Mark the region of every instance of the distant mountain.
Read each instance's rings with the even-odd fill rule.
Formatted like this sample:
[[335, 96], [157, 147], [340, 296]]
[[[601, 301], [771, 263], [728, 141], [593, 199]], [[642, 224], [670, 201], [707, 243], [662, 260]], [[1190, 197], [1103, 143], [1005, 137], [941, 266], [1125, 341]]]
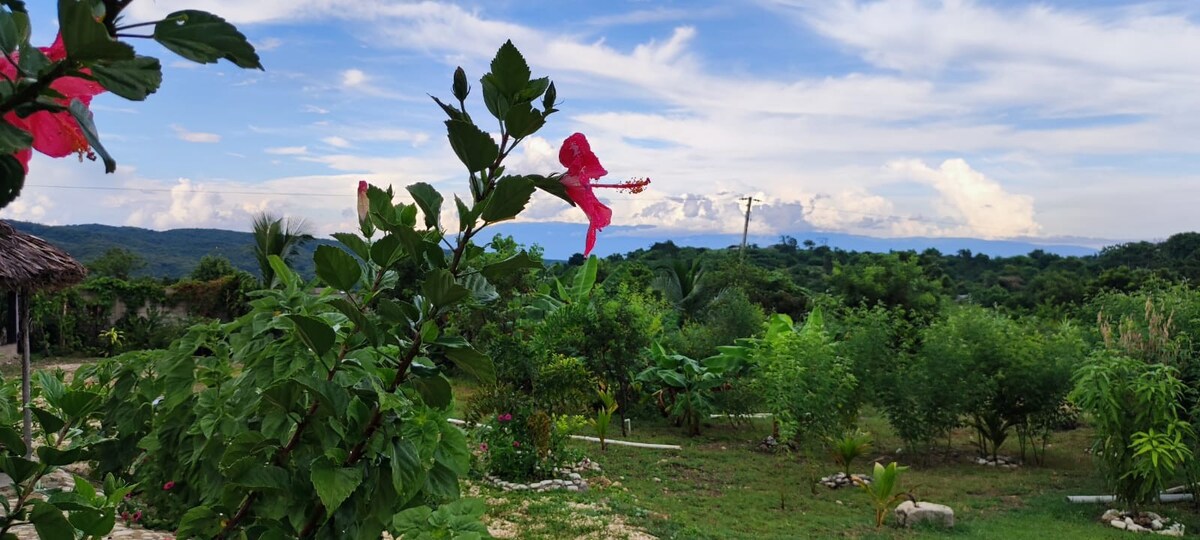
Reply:
[[[93, 224], [85, 225], [51, 226], [25, 222], [11, 222], [18, 230], [46, 239], [86, 263], [114, 247], [129, 249], [145, 258], [147, 264], [141, 275], [176, 278], [189, 274], [202, 256], [212, 254], [226, 256], [237, 267], [256, 274], [258, 270], [253, 255], [253, 239], [251, 233], [212, 229], [179, 229], [164, 231]], [[993, 256], [1010, 256], [1026, 254], [1037, 249], [1065, 256], [1083, 256], [1095, 254], [1103, 241], [1088, 239], [1089, 243], [1041, 243], [1035, 240], [986, 240], [966, 238], [879, 238], [838, 233], [807, 231], [787, 235], [802, 243], [807, 240], [845, 250], [878, 252], [935, 249], [945, 253], [954, 253], [964, 249]], [[647, 248], [655, 243], [671, 241], [678, 245], [718, 249], [740, 245], [741, 237], [735, 234], [673, 235], [653, 228], [611, 226], [601, 233], [594, 253], [601, 256]], [[524, 245], [537, 244], [544, 248], [546, 260], [564, 260], [583, 250], [587, 225], [572, 223], [509, 223], [496, 226], [485, 231], [480, 240], [485, 241], [498, 233], [512, 236]], [[332, 244], [332, 240], [322, 239], [306, 244], [295, 260], [296, 269], [303, 275], [312, 276], [312, 253], [320, 244]], [[748, 242], [762, 246], [774, 245], [780, 241], [780, 235], [752, 235]]]
[[[954, 253], [964, 249], [997, 257], [1023, 255], [1037, 249], [1064, 256], [1084, 256], [1098, 253], [1097, 245], [1110, 245], [1118, 242], [1099, 239], [1088, 239], [1088, 243], [1040, 241], [1033, 239], [1009, 240], [988, 240], [968, 238], [944, 238], [926, 237], [880, 238], [832, 232], [806, 231], [777, 235], [749, 235], [748, 243], [765, 247], [779, 243], [782, 235], [790, 236], [801, 243], [808, 239], [819, 245], [826, 245], [848, 251], [878, 252], [935, 249], [943, 253]], [[718, 249], [738, 246], [741, 242], [741, 234], [687, 234], [673, 235], [654, 228], [610, 226], [601, 233], [594, 252], [600, 256], [628, 252], [669, 240], [677, 245]], [[574, 253], [583, 251], [587, 225], [571, 223], [511, 223], [496, 226], [495, 231], [512, 235], [517, 241], [527, 245], [538, 244], [544, 248], [547, 258], [565, 259]]]

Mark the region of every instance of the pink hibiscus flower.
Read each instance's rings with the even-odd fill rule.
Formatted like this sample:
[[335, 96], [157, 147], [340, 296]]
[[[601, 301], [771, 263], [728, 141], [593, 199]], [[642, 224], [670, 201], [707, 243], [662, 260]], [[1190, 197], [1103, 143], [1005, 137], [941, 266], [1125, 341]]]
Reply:
[[597, 233], [611, 223], [612, 210], [601, 202], [593, 192], [593, 188], [609, 188], [627, 190], [631, 193], [640, 193], [650, 183], [650, 179], [636, 179], [628, 182], [615, 184], [601, 184], [593, 182], [608, 173], [592, 151], [586, 137], [580, 133], [575, 133], [565, 140], [560, 150], [560, 163], [567, 168], [567, 172], [560, 180], [571, 200], [581, 208], [589, 219], [589, 227], [586, 240], [584, 256], [588, 256], [595, 245]]
[[357, 195], [357, 210], [360, 223], [365, 222], [368, 218], [370, 207], [369, 199], [367, 195], [368, 191], [368, 183], [364, 180], [359, 181]]
[[[40, 111], [21, 119], [14, 111], [5, 115], [3, 119], [12, 125], [28, 132], [33, 136], [33, 149], [52, 157], [64, 157], [74, 153], [82, 157], [90, 154], [90, 146], [78, 123], [68, 111], [56, 112]], [[67, 106], [75, 99], [79, 99], [85, 106], [89, 106], [93, 97], [105, 91], [99, 83], [78, 77], [63, 77], [54, 81], [49, 87], [65, 97], [54, 100], [58, 105]], [[50, 60], [56, 62], [64, 60], [68, 56], [60, 34], [50, 47], [40, 49]], [[0, 73], [14, 81], [18, 74], [16, 67], [5, 58], [0, 57]], [[32, 150], [26, 149], [13, 155], [20, 161], [27, 171]], [[15, 53], [12, 59], [19, 61]]]

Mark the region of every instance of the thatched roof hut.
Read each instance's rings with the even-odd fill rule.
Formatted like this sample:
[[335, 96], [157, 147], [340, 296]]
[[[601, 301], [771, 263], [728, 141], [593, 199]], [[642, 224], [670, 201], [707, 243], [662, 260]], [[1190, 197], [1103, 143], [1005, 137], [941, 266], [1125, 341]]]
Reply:
[[0, 221], [0, 290], [20, 292], [64, 288], [81, 282], [87, 274], [86, 268], [62, 250], [37, 237], [18, 232], [5, 222]]
[[30, 302], [35, 291], [62, 288], [81, 282], [87, 274], [86, 268], [60, 249], [39, 238], [19, 232], [4, 222], [0, 220], [0, 289], [17, 293], [19, 329], [22, 353], [22, 401], [24, 406], [23, 433], [27, 456], [32, 452], [31, 417], [30, 405], [31, 395], [31, 377], [29, 333], [30, 329]]

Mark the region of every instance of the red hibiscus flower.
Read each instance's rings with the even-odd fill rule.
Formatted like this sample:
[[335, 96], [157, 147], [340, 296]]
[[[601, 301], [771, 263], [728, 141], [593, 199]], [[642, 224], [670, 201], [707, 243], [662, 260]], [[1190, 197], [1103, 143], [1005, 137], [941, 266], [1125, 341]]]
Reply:
[[608, 173], [592, 151], [586, 137], [580, 133], [575, 133], [565, 140], [560, 150], [560, 162], [568, 170], [560, 181], [565, 188], [570, 199], [581, 208], [589, 219], [589, 227], [586, 240], [584, 256], [588, 256], [595, 245], [597, 233], [611, 223], [612, 210], [601, 202], [593, 192], [593, 188], [609, 188], [627, 190], [632, 193], [640, 193], [650, 182], [649, 178], [616, 184], [601, 184], [593, 182]]
[[[21, 119], [14, 111], [5, 115], [4, 120], [10, 124], [28, 132], [33, 136], [33, 149], [52, 157], [64, 157], [71, 154], [77, 154], [81, 157], [90, 153], [90, 147], [78, 123], [68, 111], [56, 112], [40, 111]], [[90, 105], [92, 98], [105, 90], [99, 83], [78, 77], [63, 77], [54, 81], [49, 87], [65, 97], [53, 100], [59, 105], [68, 106], [74, 99], [78, 99], [86, 106]], [[67, 57], [61, 34], [49, 48], [39, 48], [51, 61], [58, 62]], [[0, 73], [12, 80], [17, 77], [17, 68], [5, 58], [0, 57]], [[32, 151], [28, 149], [17, 152], [15, 156], [27, 170]], [[12, 59], [19, 61], [15, 53]]]
[[367, 193], [368, 193], [368, 184], [364, 179], [359, 181], [357, 195], [357, 210], [360, 223], [367, 220], [369, 215], [370, 205]]

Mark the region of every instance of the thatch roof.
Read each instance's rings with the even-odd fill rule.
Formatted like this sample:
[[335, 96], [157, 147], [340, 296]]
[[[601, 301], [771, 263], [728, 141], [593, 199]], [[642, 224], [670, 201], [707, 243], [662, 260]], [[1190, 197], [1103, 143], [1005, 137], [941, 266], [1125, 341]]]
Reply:
[[37, 237], [18, 232], [5, 222], [0, 221], [0, 290], [17, 291], [27, 289], [39, 290], [64, 288], [82, 281], [87, 274], [86, 268], [62, 250]]

